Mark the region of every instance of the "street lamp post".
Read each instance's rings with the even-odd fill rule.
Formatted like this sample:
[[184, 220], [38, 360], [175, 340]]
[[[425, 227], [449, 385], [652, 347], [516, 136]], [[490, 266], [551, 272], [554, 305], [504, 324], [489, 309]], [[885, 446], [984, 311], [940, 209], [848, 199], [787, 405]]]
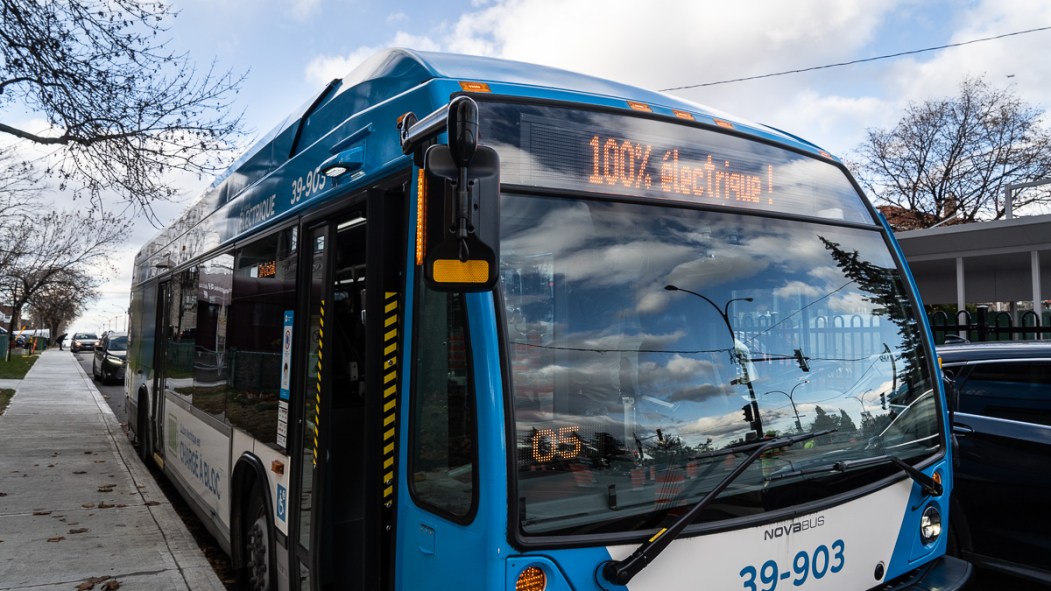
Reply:
[[741, 368], [743, 381], [747, 386], [754, 419], [754, 429], [758, 439], [763, 437], [762, 421], [759, 411], [757, 399], [748, 371], [748, 366], [746, 361], [738, 350], [736, 337], [731, 323], [729, 319], [729, 306], [734, 302], [739, 301], [752, 302], [753, 298], [749, 297], [728, 299], [722, 308], [709, 298], [699, 293], [669, 284], [663, 288], [668, 291], [679, 291], [693, 295], [703, 300], [712, 306], [720, 315], [731, 338], [731, 351]]
[[802, 433], [803, 429], [801, 425], [800, 415], [794, 402], [794, 393], [797, 388], [804, 384], [809, 383], [809, 380], [803, 380], [795, 385], [789, 393], [779, 390], [772, 390], [764, 393], [764, 395], [768, 394], [779, 393], [788, 397], [795, 417], [795, 421], [798, 432]]

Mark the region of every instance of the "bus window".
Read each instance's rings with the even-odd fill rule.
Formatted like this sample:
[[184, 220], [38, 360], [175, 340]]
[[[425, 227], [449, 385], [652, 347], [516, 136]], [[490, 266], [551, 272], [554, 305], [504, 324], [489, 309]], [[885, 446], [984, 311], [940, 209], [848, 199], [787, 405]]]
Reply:
[[193, 364], [194, 358], [197, 300], [196, 294], [197, 284], [197, 268], [193, 267], [176, 274], [171, 283], [171, 300], [168, 307], [166, 343], [165, 351], [166, 359], [164, 385], [167, 392], [188, 401], [192, 400], [193, 388]]
[[416, 498], [421, 504], [454, 518], [469, 519], [474, 507], [476, 470], [475, 465], [475, 411], [467, 371], [467, 349], [465, 339], [463, 297], [460, 293], [442, 293], [421, 288], [418, 335], [415, 345], [414, 393], [411, 421], [410, 482]]
[[[709, 522], [823, 500], [858, 486], [862, 477], [825, 477], [820, 488], [791, 472], [801, 466], [841, 459], [856, 460], [889, 453], [912, 463], [931, 457], [941, 449], [937, 407], [920, 346], [912, 331], [912, 311], [881, 235], [871, 229], [806, 223], [789, 224], [730, 213], [514, 194], [503, 197], [501, 261], [516, 432], [518, 493], [523, 535], [579, 535], [653, 528], [668, 510], [696, 502], [741, 459], [729, 451], [761, 439], [827, 430], [835, 432], [766, 456], [742, 476], [699, 521]], [[889, 472], [872, 470], [864, 482], [873, 483]]]
[[218, 418], [223, 419], [226, 413], [226, 398], [229, 364], [226, 352], [227, 329], [233, 281], [233, 255], [223, 254], [206, 261], [199, 267], [197, 293], [196, 351], [193, 371], [194, 377], [194, 392], [193, 405]]
[[277, 440], [278, 406], [281, 372], [281, 347], [285, 312], [295, 307], [296, 264], [293, 233], [287, 229], [247, 245], [239, 251], [233, 275], [233, 287], [229, 316], [230, 329], [227, 336], [226, 347], [230, 365], [228, 385], [227, 416], [230, 423], [245, 430], [260, 441], [276, 447]]

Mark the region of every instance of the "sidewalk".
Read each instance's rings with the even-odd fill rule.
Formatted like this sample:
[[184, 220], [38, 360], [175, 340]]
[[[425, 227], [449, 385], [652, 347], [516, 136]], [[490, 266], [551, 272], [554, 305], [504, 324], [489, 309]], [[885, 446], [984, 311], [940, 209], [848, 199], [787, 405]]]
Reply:
[[5, 414], [0, 417], [0, 591], [18, 589], [49, 590], [104, 589], [105, 581], [90, 587], [81, 584], [102, 577], [114, 578], [122, 591], [147, 590], [225, 590], [177, 514], [134, 451], [108, 405], [70, 352], [50, 349], [44, 352], [21, 383]]

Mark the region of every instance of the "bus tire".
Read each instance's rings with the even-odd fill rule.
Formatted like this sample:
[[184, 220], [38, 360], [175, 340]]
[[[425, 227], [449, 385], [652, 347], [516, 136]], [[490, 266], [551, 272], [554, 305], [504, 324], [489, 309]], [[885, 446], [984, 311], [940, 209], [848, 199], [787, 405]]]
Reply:
[[239, 588], [248, 591], [269, 591], [273, 588], [274, 576], [274, 537], [269, 513], [261, 488], [256, 484], [248, 498], [243, 515], [243, 532], [240, 538], [242, 546], [241, 552], [244, 562], [240, 572]]

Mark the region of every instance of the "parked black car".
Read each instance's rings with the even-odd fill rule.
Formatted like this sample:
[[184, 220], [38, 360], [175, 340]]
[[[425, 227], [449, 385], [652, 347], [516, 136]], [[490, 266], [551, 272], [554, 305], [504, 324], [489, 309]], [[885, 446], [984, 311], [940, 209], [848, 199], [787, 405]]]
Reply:
[[103, 337], [95, 349], [92, 370], [94, 378], [100, 380], [104, 383], [111, 382], [123, 382], [125, 378], [126, 361], [128, 338], [127, 333], [110, 332]]
[[1051, 405], [1051, 342], [1005, 342], [941, 346], [938, 350], [946, 375], [955, 380], [958, 399], [953, 430], [959, 444], [959, 465], [955, 472], [953, 506], [950, 517], [950, 550], [955, 549], [961, 557], [977, 565], [1051, 585]]
[[89, 351], [94, 350], [97, 343], [98, 338], [95, 333], [75, 333], [72, 338], [70, 348], [72, 352]]

